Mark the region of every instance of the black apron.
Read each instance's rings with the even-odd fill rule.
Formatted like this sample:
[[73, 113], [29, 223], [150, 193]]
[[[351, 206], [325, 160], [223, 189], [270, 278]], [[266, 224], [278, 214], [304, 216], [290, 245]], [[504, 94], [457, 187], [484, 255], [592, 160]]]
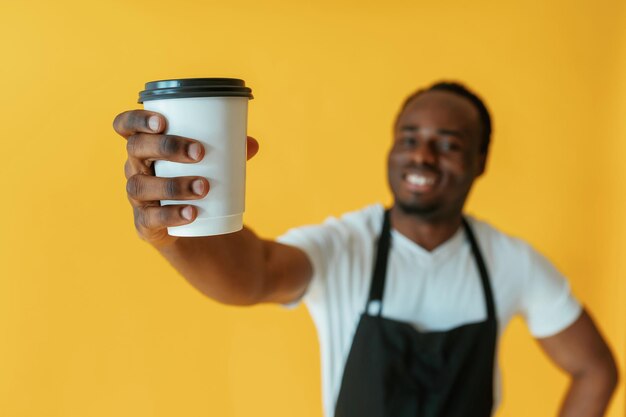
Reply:
[[[487, 313], [486, 321], [463, 325], [448, 331], [419, 332], [409, 323], [388, 319], [381, 316], [388, 256], [391, 238], [390, 229], [390, 215], [388, 209], [385, 213], [382, 231], [378, 241], [377, 254], [368, 301], [359, 322], [345, 368], [334, 417], [491, 417], [493, 405], [493, 385], [494, 363], [497, 335], [497, 322], [493, 298], [486, 267], [473, 233], [467, 221], [463, 218], [463, 226], [470, 243], [482, 284]], [[368, 308], [372, 302], [379, 302], [380, 308], [377, 314], [370, 314]]]

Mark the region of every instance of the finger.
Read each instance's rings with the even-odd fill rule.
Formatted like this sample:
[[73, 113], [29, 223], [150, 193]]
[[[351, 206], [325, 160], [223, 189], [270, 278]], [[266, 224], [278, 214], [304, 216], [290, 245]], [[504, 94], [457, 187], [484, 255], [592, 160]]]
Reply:
[[246, 147], [247, 155], [247, 160], [251, 159], [253, 157], [258, 153], [259, 149], [259, 144], [257, 140], [255, 138], [248, 136], [247, 139], [247, 149]]
[[155, 176], [154, 165], [134, 158], [130, 158], [126, 160], [124, 168], [125, 177], [127, 180], [134, 175], [139, 174]]
[[135, 205], [142, 205], [146, 202], [150, 202], [160, 200], [195, 200], [205, 197], [209, 190], [209, 184], [206, 178], [200, 177], [186, 177], [164, 178], [141, 174], [137, 174], [130, 177], [127, 182], [127, 193], [130, 200], [135, 202]]
[[127, 159], [125, 163], [124, 168], [125, 177], [128, 181], [129, 178], [137, 173], [134, 168], [130, 160]]
[[117, 133], [126, 138], [139, 132], [150, 133], [160, 133], [164, 131], [166, 125], [166, 121], [164, 117], [158, 113], [144, 110], [132, 110], [118, 114], [113, 121], [113, 128]]
[[168, 227], [178, 226], [190, 223], [197, 217], [197, 208], [191, 205], [171, 205], [160, 207], [156, 206], [142, 207], [136, 207], [134, 210], [135, 226], [140, 234], [147, 236], [152, 235]]
[[164, 160], [185, 163], [192, 163], [200, 161], [204, 156], [204, 146], [199, 142], [194, 140], [172, 135], [160, 135], [141, 133], [137, 133], [128, 137], [127, 144], [127, 150], [129, 157], [145, 161]]

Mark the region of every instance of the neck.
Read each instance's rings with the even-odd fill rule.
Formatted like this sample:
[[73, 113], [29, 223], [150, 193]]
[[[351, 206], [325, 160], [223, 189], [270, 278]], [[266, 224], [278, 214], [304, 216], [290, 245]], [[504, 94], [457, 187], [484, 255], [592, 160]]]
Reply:
[[405, 213], [395, 205], [391, 208], [391, 219], [392, 227], [411, 240], [428, 251], [432, 251], [439, 246], [451, 238], [458, 230], [462, 223], [462, 214], [460, 213], [450, 217], [431, 219], [425, 219], [413, 214]]

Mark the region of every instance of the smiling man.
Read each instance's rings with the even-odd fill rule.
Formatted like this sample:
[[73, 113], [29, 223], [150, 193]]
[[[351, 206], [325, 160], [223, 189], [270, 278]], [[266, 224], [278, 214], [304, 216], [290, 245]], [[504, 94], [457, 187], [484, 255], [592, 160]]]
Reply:
[[[501, 397], [497, 361], [498, 337], [514, 315], [521, 315], [541, 347], [559, 368], [572, 375], [560, 416], [602, 416], [616, 384], [617, 373], [613, 357], [589, 315], [574, 298], [564, 277], [542, 256], [524, 242], [501, 233], [487, 223], [463, 214], [463, 207], [474, 180], [484, 173], [491, 133], [490, 115], [481, 100], [459, 83], [438, 83], [407, 98], [394, 125], [394, 139], [388, 157], [388, 178], [395, 202], [389, 210], [378, 204], [328, 220], [324, 224], [293, 229], [275, 241], [260, 239], [248, 228], [233, 234], [200, 238], [179, 238], [167, 235], [166, 227], [189, 223], [197, 214], [193, 206], [158, 207], [158, 200], [194, 200], [207, 194], [210, 184], [198, 188], [191, 184], [203, 178], [155, 178], [151, 161], [159, 159], [191, 163], [202, 158], [193, 139], [163, 135], [165, 120], [156, 113], [136, 110], [120, 114], [113, 123], [117, 132], [129, 140], [126, 174], [138, 232], [177, 268], [181, 274], [207, 296], [227, 304], [246, 305], [269, 302], [292, 305], [304, 301], [318, 329], [322, 359], [324, 408], [326, 416], [392, 417], [487, 417], [493, 414]], [[259, 149], [256, 141], [249, 137], [249, 158]]]

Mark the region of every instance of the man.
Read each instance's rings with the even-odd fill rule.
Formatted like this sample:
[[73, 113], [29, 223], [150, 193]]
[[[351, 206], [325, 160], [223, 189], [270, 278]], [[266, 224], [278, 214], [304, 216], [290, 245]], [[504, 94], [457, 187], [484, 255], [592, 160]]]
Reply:
[[[327, 417], [356, 416], [491, 416], [500, 401], [496, 359], [498, 337], [513, 315], [522, 313], [533, 335], [556, 365], [571, 375], [571, 383], [560, 413], [564, 417], [603, 415], [617, 381], [616, 367], [610, 351], [587, 313], [571, 295], [567, 282], [544, 258], [525, 243], [502, 234], [484, 222], [463, 215], [463, 207], [474, 180], [484, 173], [491, 133], [490, 116], [481, 99], [458, 83], [438, 83], [407, 98], [394, 124], [394, 140], [388, 156], [388, 178], [395, 202], [389, 211], [376, 204], [319, 225], [293, 229], [276, 241], [260, 239], [249, 228], [227, 235], [191, 239], [168, 236], [166, 227], [190, 223], [198, 213], [192, 205], [159, 207], [158, 200], [193, 200], [206, 196], [210, 186], [204, 177], [155, 178], [151, 163], [158, 159], [189, 163], [201, 160], [204, 150], [195, 140], [162, 134], [166, 122], [161, 115], [145, 111], [129, 111], [116, 116], [113, 128], [127, 139], [128, 159], [126, 163], [127, 189], [139, 235], [157, 248], [188, 281], [209, 297], [228, 304], [249, 305], [265, 302], [291, 304], [304, 299], [317, 327], [322, 353], [324, 409]], [[259, 143], [248, 137], [248, 159], [256, 154]]]

